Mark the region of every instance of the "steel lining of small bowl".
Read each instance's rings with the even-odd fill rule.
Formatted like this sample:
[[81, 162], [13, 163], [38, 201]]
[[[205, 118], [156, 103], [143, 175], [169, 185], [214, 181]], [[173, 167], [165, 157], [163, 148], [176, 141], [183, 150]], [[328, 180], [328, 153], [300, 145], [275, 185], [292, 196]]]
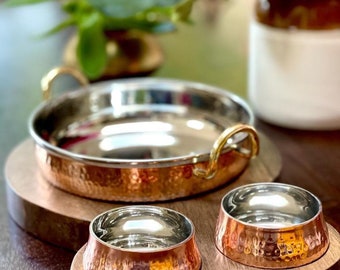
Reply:
[[180, 213], [170, 209], [160, 207], [141, 205], [136, 206], [129, 206], [112, 209], [99, 215], [93, 219], [90, 225], [90, 235], [83, 256], [83, 264], [84, 270], [105, 269], [179, 269], [196, 270], [200, 269], [201, 263], [201, 257], [195, 241], [195, 233], [194, 226], [188, 218]]
[[318, 259], [326, 252], [329, 245], [329, 239], [328, 230], [323, 215], [321, 202], [315, 195], [304, 189], [290, 185], [278, 183], [258, 183], [239, 187], [229, 192], [223, 197], [216, 227], [215, 243], [219, 251], [230, 259], [246, 265], [265, 268], [286, 268], [302, 266]]
[[[208, 191], [222, 185], [239, 175], [248, 165], [251, 158], [258, 154], [259, 142], [256, 130], [252, 127], [254, 116], [248, 105], [240, 98], [222, 89], [200, 83], [179, 80], [158, 78], [129, 78], [95, 83], [46, 101], [36, 108], [29, 119], [29, 129], [36, 146], [37, 165], [42, 176], [55, 186], [71, 193], [85, 197], [103, 200], [137, 202], [169, 200], [188, 196]], [[44, 80], [44, 94], [50, 96], [48, 89], [60, 70], [52, 70], [48, 75], [49, 80]], [[77, 72], [75, 77], [82, 76]], [[62, 73], [69, 70], [61, 69]]]

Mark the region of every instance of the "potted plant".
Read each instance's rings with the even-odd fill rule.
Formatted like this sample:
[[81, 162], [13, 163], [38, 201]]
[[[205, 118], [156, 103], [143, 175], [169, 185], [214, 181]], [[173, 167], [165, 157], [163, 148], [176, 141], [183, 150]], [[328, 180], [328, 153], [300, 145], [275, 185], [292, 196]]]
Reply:
[[[149, 33], [153, 34], [174, 31], [178, 22], [189, 22], [189, 17], [194, 0], [63, 0], [60, 3], [63, 10], [67, 15], [65, 20], [46, 33], [50, 35], [69, 27], [75, 26], [76, 30], [76, 41], [72, 42], [75, 48], [74, 55], [78, 66], [85, 75], [91, 80], [95, 80], [103, 76], [110, 64], [110, 48], [109, 43], [116, 42], [123, 39], [124, 35], [132, 31], [137, 31], [137, 33]], [[34, 4], [53, 0], [8, 0], [7, 5], [14, 6], [28, 4]], [[118, 46], [124, 46], [124, 42], [118, 42]], [[133, 46], [132, 50], [138, 48]]]

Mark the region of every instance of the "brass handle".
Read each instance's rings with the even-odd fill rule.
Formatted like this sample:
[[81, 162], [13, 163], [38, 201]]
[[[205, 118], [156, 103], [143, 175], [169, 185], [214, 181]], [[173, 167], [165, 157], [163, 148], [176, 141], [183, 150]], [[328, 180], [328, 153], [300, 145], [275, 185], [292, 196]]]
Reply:
[[43, 100], [47, 100], [51, 98], [52, 94], [51, 93], [51, 86], [56, 77], [57, 77], [62, 74], [67, 74], [73, 76], [82, 86], [86, 87], [89, 83], [87, 78], [78, 70], [74, 68], [65, 66], [61, 66], [63, 67], [58, 67], [54, 68], [51, 70], [42, 78], [41, 83], [41, 87], [43, 96]]
[[[247, 158], [251, 158], [259, 154], [259, 138], [257, 133], [255, 129], [251, 126], [243, 124], [237, 124], [237, 125], [227, 128], [216, 140], [210, 153], [210, 159], [207, 168], [197, 167], [194, 168], [193, 172], [196, 176], [207, 179], [210, 179], [214, 177], [217, 171], [218, 159], [223, 149], [223, 148], [230, 138], [238, 133], [245, 132], [249, 134], [251, 142], [251, 148], [249, 153], [240, 153]], [[231, 145], [232, 149], [234, 147]]]

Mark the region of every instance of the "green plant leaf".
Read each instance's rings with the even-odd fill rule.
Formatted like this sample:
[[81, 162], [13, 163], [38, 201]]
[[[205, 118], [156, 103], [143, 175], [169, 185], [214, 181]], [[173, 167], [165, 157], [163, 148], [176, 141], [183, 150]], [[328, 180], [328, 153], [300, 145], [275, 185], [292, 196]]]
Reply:
[[168, 7], [173, 6], [178, 4], [184, 0], [88, 0], [91, 5], [102, 12], [107, 16], [114, 18], [127, 18], [132, 17], [139, 13], [152, 8], [159, 7], [157, 8]]
[[[155, 33], [168, 32], [176, 29], [176, 22], [183, 21], [187, 22], [194, 2], [196, 0], [62, 0], [60, 3], [63, 10], [69, 17], [65, 20], [47, 32], [43, 36], [51, 35], [69, 26], [76, 26], [78, 30], [77, 60], [83, 72], [91, 79], [96, 79], [101, 76], [105, 69], [107, 61], [106, 48], [106, 39], [105, 32], [108, 30], [121, 30], [138, 29]], [[40, 3], [54, 0], [8, 0], [4, 3], [11, 6]]]
[[75, 22], [74, 18], [68, 18], [68, 19], [55, 26], [51, 29], [41, 35], [41, 37], [46, 37], [54, 34], [61, 31], [62, 30], [70, 26], [75, 25], [76, 22]]
[[103, 22], [102, 18], [98, 12], [94, 12], [87, 14], [83, 14], [82, 18], [80, 18], [78, 35], [77, 58], [79, 62], [81, 68], [84, 73], [91, 79], [95, 79], [99, 77], [103, 72], [105, 68], [107, 60], [106, 49], [106, 39], [104, 35], [103, 28]]
[[157, 33], [174, 31], [176, 27], [175, 23], [179, 21], [189, 22], [189, 16], [192, 9], [192, 6], [195, 0], [181, 0], [180, 3], [174, 6], [166, 6], [160, 7], [154, 6], [146, 10], [131, 17], [126, 18], [106, 17], [106, 24], [105, 28], [110, 30], [133, 29], [138, 29], [150, 32]]
[[173, 23], [168, 21], [162, 22], [156, 21], [158, 22], [151, 22], [146, 20], [118, 19], [111, 19], [110, 21], [106, 21], [106, 24], [105, 29], [113, 31], [116, 30], [122, 30], [137, 29], [153, 33], [161, 33], [174, 31], [176, 29], [174, 24]]
[[177, 20], [180, 21], [186, 21], [188, 20], [191, 13], [192, 8], [195, 1], [196, 0], [189, 0], [185, 1], [182, 1], [182, 3], [176, 7], [176, 13], [178, 17]]
[[9, 1], [5, 1], [5, 5], [10, 6], [17, 6], [22, 5], [35, 4], [43, 2], [52, 1], [54, 0], [7, 0]]

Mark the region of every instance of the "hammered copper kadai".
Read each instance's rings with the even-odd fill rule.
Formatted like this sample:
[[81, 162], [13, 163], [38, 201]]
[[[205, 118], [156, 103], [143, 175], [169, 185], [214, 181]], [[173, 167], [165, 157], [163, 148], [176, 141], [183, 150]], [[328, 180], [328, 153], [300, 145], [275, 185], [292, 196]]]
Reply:
[[329, 244], [329, 236], [327, 227], [323, 216], [321, 203], [318, 198], [309, 192], [299, 187], [277, 183], [259, 183], [239, 187], [231, 191], [222, 199], [221, 208], [216, 228], [215, 242], [218, 249], [225, 255], [233, 260], [246, 265], [264, 268], [288, 268], [301, 266], [317, 260], [327, 251]]
[[132, 269], [168, 270], [175, 269], [198, 270], [201, 266], [201, 257], [195, 241], [195, 235], [194, 226], [188, 218], [178, 212], [166, 208], [150, 206], [141, 205], [122, 207], [110, 210], [94, 218], [90, 225], [90, 235], [83, 256], [83, 270], [98, 270], [103, 269], [110, 270]]
[[[58, 97], [47, 100], [33, 112], [29, 122], [30, 132], [35, 142], [38, 165], [43, 177], [59, 188], [81, 196], [98, 199], [120, 201], [151, 201], [166, 200], [188, 196], [215, 188], [227, 182], [241, 173], [247, 166], [251, 158], [257, 155], [259, 148], [257, 132], [252, 126], [254, 118], [251, 110], [243, 100], [225, 90], [199, 83], [177, 80], [154, 78], [136, 78], [107, 81], [88, 85], [86, 89], [75, 90]], [[73, 72], [72, 69], [62, 68], [50, 71], [43, 81], [43, 90], [45, 98], [50, 96], [51, 83], [59, 74]], [[85, 81], [77, 71], [74, 76], [86, 85]]]

